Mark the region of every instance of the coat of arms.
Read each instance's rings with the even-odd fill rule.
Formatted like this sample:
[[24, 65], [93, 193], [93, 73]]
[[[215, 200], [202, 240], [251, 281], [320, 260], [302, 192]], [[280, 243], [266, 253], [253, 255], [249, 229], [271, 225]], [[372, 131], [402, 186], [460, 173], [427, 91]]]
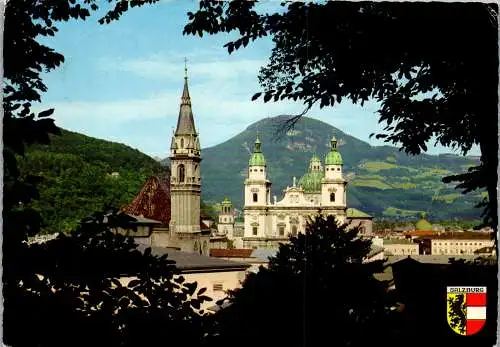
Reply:
[[468, 336], [476, 334], [484, 327], [486, 320], [486, 308], [487, 292], [486, 287], [447, 287], [447, 320], [449, 325], [456, 333], [464, 336]]

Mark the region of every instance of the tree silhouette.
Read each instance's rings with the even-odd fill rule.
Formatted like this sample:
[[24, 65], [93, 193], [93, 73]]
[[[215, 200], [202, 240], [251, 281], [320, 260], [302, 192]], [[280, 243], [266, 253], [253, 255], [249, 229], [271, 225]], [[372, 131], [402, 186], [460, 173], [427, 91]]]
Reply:
[[[151, 248], [143, 253], [137, 250], [133, 240], [113, 233], [108, 228], [123, 225], [124, 215], [109, 214], [105, 224], [103, 214], [97, 214], [92, 218], [86, 221], [70, 236], [62, 234], [56, 239], [43, 244], [23, 245], [23, 251], [17, 258], [21, 263], [16, 269], [16, 285], [9, 286], [4, 294], [4, 342], [10, 346], [87, 346], [91, 345], [124, 346], [152, 345], [164, 342], [167, 337], [171, 341], [181, 341], [191, 346], [199, 345], [203, 337], [204, 311], [199, 309], [202, 303], [211, 299], [204, 295], [206, 288], [197, 288], [197, 283], [187, 283], [171, 260], [165, 256], [159, 257], [151, 255]], [[122, 277], [133, 279], [127, 283], [121, 282]]]
[[260, 268], [259, 272], [248, 276], [241, 289], [230, 292], [228, 299], [229, 306], [218, 312], [214, 317], [216, 330], [211, 341], [213, 345], [226, 346], [233, 345], [235, 341], [244, 346], [270, 346], [278, 344], [285, 346], [315, 346], [326, 342], [341, 346], [365, 346], [368, 341], [376, 342], [380, 335], [377, 331], [390, 323], [392, 316], [390, 312], [393, 302], [387, 291], [387, 284], [374, 279], [373, 274], [382, 270], [383, 264], [379, 261], [368, 263], [362, 263], [370, 248], [370, 241], [357, 238], [359, 227], [348, 230], [346, 224], [338, 224], [333, 216], [324, 217], [320, 216], [309, 223], [304, 234], [290, 237], [290, 243], [281, 245], [276, 256], [270, 260], [269, 268]]
[[255, 8], [257, 2], [241, 0], [225, 2], [207, 0], [199, 2], [199, 9], [194, 13], [188, 13], [189, 21], [184, 30], [184, 34], [197, 35], [237, 32], [236, 38], [224, 44], [229, 53], [247, 46], [250, 42], [269, 35], [274, 45], [268, 64], [260, 70], [259, 78], [263, 91], [254, 95], [253, 101], [262, 95], [264, 102], [286, 100], [302, 101], [306, 107], [304, 112], [290, 119], [290, 127], [314, 105], [331, 106], [346, 100], [363, 105], [364, 101], [373, 100], [380, 102], [379, 121], [385, 124], [384, 132], [376, 137], [401, 146], [408, 154], [418, 154], [428, 149], [426, 143], [435, 137], [437, 143], [456, 149], [465, 154], [476, 144], [481, 148], [481, 164], [460, 175], [445, 177], [444, 182], [459, 182], [457, 187], [465, 193], [478, 189], [486, 189], [489, 197], [478, 205], [485, 207], [483, 222], [496, 228], [498, 223], [496, 190], [498, 157], [497, 125], [498, 47], [497, 4], [469, 3], [402, 3], [342, 2], [330, 1], [321, 3], [285, 1], [281, 11], [259, 14]]
[[[196, 309], [206, 298], [196, 285], [174, 277], [176, 267], [165, 258], [155, 258], [148, 251], [144, 254], [134, 250], [135, 246], [121, 237], [112, 234], [99, 216], [91, 223], [86, 223], [71, 236], [62, 236], [43, 245], [28, 245], [26, 238], [39, 232], [42, 219], [37, 211], [26, 206], [33, 200], [38, 198], [37, 186], [42, 178], [31, 175], [20, 177], [16, 156], [23, 156], [26, 146], [36, 143], [49, 144], [49, 135], [61, 133], [52, 120], [53, 108], [36, 114], [31, 111], [32, 103], [41, 101], [41, 94], [47, 90], [40, 74], [58, 68], [64, 61], [65, 56], [38, 42], [41, 36], [54, 36], [57, 32], [57, 23], [71, 20], [86, 19], [98, 8], [96, 0], [77, 1], [73, 0], [52, 1], [12, 0], [6, 3], [4, 28], [3, 131], [4, 182], [3, 199], [3, 296], [4, 300], [3, 341], [8, 346], [79, 346], [100, 345], [117, 346], [157, 344], [165, 341], [166, 335], [173, 343], [182, 340], [195, 346], [201, 337], [202, 317]], [[112, 16], [124, 9], [158, 1], [126, 1], [116, 0], [108, 2], [115, 5], [104, 16]], [[138, 276], [125, 288], [117, 279], [124, 275]]]

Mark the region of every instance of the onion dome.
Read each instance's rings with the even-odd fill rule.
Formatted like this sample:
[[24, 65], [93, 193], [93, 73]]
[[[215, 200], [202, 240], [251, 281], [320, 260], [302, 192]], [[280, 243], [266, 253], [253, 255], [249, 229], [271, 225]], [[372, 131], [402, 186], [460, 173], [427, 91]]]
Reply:
[[266, 166], [266, 164], [264, 156], [261, 150], [261, 141], [257, 138], [255, 142], [254, 152], [253, 153], [249, 161], [249, 166]]
[[300, 178], [298, 185], [307, 193], [317, 193], [321, 192], [322, 179], [324, 175], [322, 170], [320, 158], [315, 155], [310, 159], [309, 172]]
[[330, 152], [326, 155], [325, 160], [325, 165], [343, 165], [343, 160], [341, 155], [337, 150], [337, 141], [335, 137], [336, 136], [333, 136], [330, 142], [331, 143]]
[[416, 230], [419, 231], [428, 231], [432, 230], [432, 224], [426, 220], [424, 218], [425, 215], [423, 213], [420, 220], [416, 222], [415, 227]]

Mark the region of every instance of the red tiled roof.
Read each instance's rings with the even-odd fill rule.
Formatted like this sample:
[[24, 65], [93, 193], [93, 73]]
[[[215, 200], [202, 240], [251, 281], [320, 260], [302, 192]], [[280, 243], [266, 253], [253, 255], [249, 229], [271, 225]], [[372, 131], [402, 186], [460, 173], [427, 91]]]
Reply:
[[431, 236], [436, 235], [438, 234], [434, 231], [430, 230], [416, 230], [418, 231], [413, 231], [407, 232], [406, 231], [405, 236]]
[[123, 212], [137, 216], [141, 216], [162, 222], [162, 226], [168, 227], [171, 215], [170, 203], [171, 205], [169, 177], [152, 176], [148, 179], [139, 193], [132, 202], [132, 203], [122, 208]]
[[240, 258], [249, 258], [253, 252], [253, 249], [210, 249], [210, 256], [213, 257], [221, 257]]
[[492, 240], [494, 236], [494, 234], [493, 233], [489, 233], [474, 231], [467, 231], [463, 232], [448, 232], [439, 234], [432, 237], [434, 239], [481, 239]]

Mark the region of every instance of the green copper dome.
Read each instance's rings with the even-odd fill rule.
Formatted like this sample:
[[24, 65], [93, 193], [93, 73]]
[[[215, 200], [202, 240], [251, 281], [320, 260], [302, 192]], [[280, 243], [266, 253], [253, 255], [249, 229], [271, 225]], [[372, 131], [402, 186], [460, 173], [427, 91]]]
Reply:
[[307, 193], [317, 193], [321, 192], [321, 187], [322, 179], [324, 175], [321, 165], [321, 161], [319, 157], [314, 154], [310, 161], [309, 172], [307, 173], [299, 180], [298, 185]]
[[424, 219], [425, 215], [424, 213], [421, 214], [421, 218], [415, 225], [415, 227], [417, 231], [428, 231], [432, 230], [432, 224], [426, 220]]
[[266, 164], [264, 156], [261, 150], [261, 141], [257, 138], [255, 142], [254, 152], [253, 153], [249, 160], [249, 166], [265, 166]]
[[323, 172], [321, 171], [314, 171], [306, 173], [299, 181], [298, 184], [306, 193], [317, 193], [321, 192], [321, 184], [323, 176]]
[[330, 152], [326, 155], [325, 160], [325, 165], [343, 165], [343, 160], [341, 155], [337, 150], [336, 145], [337, 147], [337, 141], [334, 135], [330, 141], [331, 145]]
[[226, 196], [222, 202], [223, 205], [230, 205], [232, 204], [230, 200], [229, 200]]

